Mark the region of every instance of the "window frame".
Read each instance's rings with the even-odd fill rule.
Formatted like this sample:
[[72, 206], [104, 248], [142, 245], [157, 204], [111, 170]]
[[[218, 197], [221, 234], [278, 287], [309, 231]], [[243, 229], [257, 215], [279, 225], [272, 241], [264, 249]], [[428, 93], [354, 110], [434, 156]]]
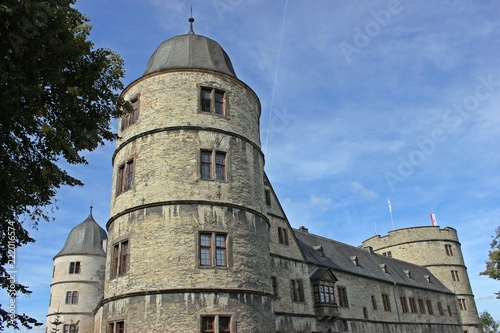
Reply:
[[434, 315], [434, 312], [431, 300], [426, 300], [427, 310], [428, 314], [430, 315]]
[[454, 282], [458, 282], [460, 281], [459, 274], [458, 270], [451, 270], [451, 273], [452, 279]]
[[411, 313], [418, 313], [417, 309], [417, 305], [416, 301], [414, 297], [409, 297], [409, 301], [410, 309]]
[[121, 118], [121, 123], [120, 130], [123, 131], [133, 125], [138, 121], [140, 112], [140, 94], [138, 94], [131, 98], [130, 98], [128, 102], [132, 105], [132, 111], [123, 115]]
[[[200, 85], [199, 95], [199, 99], [198, 108], [200, 113], [210, 114], [219, 116], [224, 117], [228, 115], [227, 91], [223, 89], [211, 86]], [[218, 95], [222, 95], [222, 99], [217, 99]], [[205, 92], [208, 93], [209, 99], [206, 98]], [[221, 111], [219, 113], [219, 108]], [[221, 105], [220, 109], [219, 105]]]
[[[197, 268], [229, 268], [229, 256], [230, 252], [229, 239], [229, 235], [227, 232], [217, 231], [212, 231], [200, 230], [197, 235]], [[202, 241], [202, 237], [209, 236], [208, 241], [210, 242], [207, 244]], [[219, 262], [219, 254], [222, 252], [224, 256], [223, 262]], [[203, 261], [206, 256], [206, 252], [208, 249], [208, 263]], [[222, 236], [223, 238], [223, 244], [218, 242]]]
[[67, 291], [66, 293], [65, 304], [71, 305], [75, 305], [78, 304], [79, 296], [79, 295], [78, 291]]
[[331, 282], [322, 280], [318, 280], [313, 283], [313, 290], [314, 300], [315, 304], [320, 304], [337, 305], [335, 291], [335, 287], [334, 282]]
[[377, 310], [378, 306], [377, 308], [377, 303], [375, 295], [371, 295], [372, 308], [373, 310]]
[[134, 157], [128, 159], [117, 168], [116, 191], [116, 196], [126, 192], [132, 189], [134, 184], [135, 172], [136, 165], [135, 164], [135, 158]]
[[347, 288], [344, 286], [337, 286], [338, 300], [338, 306], [341, 307], [349, 307], [349, 304], [347, 292]]
[[392, 310], [389, 295], [386, 293], [382, 293], [382, 297], [384, 310], [386, 312], [392, 312]]
[[271, 276], [271, 282], [273, 293], [274, 296], [277, 297], [279, 296], [278, 284], [278, 280], [277, 276]]
[[426, 314], [425, 304], [424, 303], [423, 299], [418, 299], [419, 312], [422, 314]]
[[76, 333], [77, 325], [75, 324], [63, 324], [63, 333]]
[[[200, 316], [199, 324], [200, 322], [200, 333], [229, 333], [234, 332], [233, 327], [233, 319], [231, 315], [227, 314], [204, 314]], [[226, 327], [229, 329], [221, 329], [221, 319], [230, 320]], [[204, 321], [208, 319], [211, 323], [211, 329], [204, 328]]]
[[459, 308], [462, 311], [467, 311], [468, 308], [467, 307], [466, 299], [464, 298], [458, 298]]
[[125, 331], [125, 321], [123, 320], [116, 320], [118, 321], [114, 321], [108, 322], [107, 329], [107, 333], [124, 333]]
[[113, 244], [112, 252], [111, 273], [111, 278], [122, 276], [127, 274], [129, 270], [130, 260], [130, 245], [128, 239], [124, 239]]
[[288, 245], [289, 245], [289, 239], [288, 230], [287, 228], [279, 227], [278, 228], [278, 240], [279, 244]]
[[[213, 181], [228, 182], [228, 153], [224, 151], [212, 149], [208, 149], [202, 148], [199, 153], [199, 178], [202, 180]], [[218, 162], [218, 157], [222, 157], [222, 163]], [[208, 161], [203, 157], [209, 155], [209, 159]], [[208, 165], [208, 176], [205, 169]], [[222, 175], [220, 176], [219, 169], [222, 169]]]
[[407, 298], [403, 296], [402, 297], [401, 295], [400, 300], [402, 311], [404, 313], [409, 313], [409, 310]]
[[291, 298], [292, 302], [298, 302], [302, 303], [305, 302], [304, 283], [302, 279], [298, 278], [296, 279], [292, 279], [290, 280], [290, 284]]
[[69, 269], [69, 274], [80, 274], [81, 272], [81, 263], [80, 261], [76, 261], [74, 262], [70, 262]]
[[453, 249], [452, 250], [452, 245], [450, 244], [445, 244], [444, 247], [445, 247], [445, 251], [448, 257], [449, 256], [454, 256]]

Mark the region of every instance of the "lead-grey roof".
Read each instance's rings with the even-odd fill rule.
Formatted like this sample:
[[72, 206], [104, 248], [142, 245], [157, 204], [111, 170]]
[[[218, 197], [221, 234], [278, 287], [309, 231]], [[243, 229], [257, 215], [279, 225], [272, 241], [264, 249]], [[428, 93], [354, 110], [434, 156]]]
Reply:
[[[442, 292], [451, 293], [439, 280], [432, 275], [429, 270], [423, 267], [393, 258], [370, 252], [366, 250], [302, 231], [298, 230], [293, 230], [296, 236], [300, 246], [308, 263], [324, 267], [328, 267], [335, 271], [342, 271], [348, 273], [386, 281], [392, 284], [393, 283]], [[319, 248], [320, 245], [323, 250], [323, 257], [314, 247]], [[387, 269], [387, 274], [382, 269], [380, 264], [385, 264]], [[358, 267], [353, 262], [354, 255], [358, 261]], [[405, 270], [410, 270], [411, 278], [406, 275]], [[430, 276], [431, 284], [426, 280], [425, 275]]]
[[107, 239], [107, 235], [104, 229], [97, 224], [90, 212], [88, 217], [81, 223], [73, 228], [70, 232], [62, 249], [54, 258], [65, 255], [100, 255], [105, 256], [105, 253], [102, 247], [103, 245], [103, 241]]
[[212, 70], [230, 75], [236, 77], [231, 61], [228, 55], [216, 41], [200, 35], [191, 32], [185, 35], [180, 35], [167, 40], [160, 45], [151, 57], [144, 73], [146, 75], [168, 69], [180, 69], [191, 68]]

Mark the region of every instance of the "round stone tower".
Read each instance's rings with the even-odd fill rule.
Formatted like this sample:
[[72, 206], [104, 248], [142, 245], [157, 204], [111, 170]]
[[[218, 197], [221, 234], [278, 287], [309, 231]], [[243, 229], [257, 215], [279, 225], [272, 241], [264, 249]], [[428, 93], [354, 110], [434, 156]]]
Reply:
[[266, 216], [263, 176], [264, 157], [260, 147], [259, 131], [260, 105], [258, 97], [248, 86], [237, 78], [228, 55], [216, 41], [194, 34], [193, 29], [187, 34], [174, 37], [162, 43], [151, 57], [143, 76], [132, 82], [121, 95], [133, 105], [133, 110], [120, 120], [117, 147], [113, 157], [114, 169], [110, 219], [107, 225], [109, 236], [105, 291], [102, 306], [101, 332], [196, 332], [256, 332], [268, 333], [274, 331], [274, 315], [269, 253], [269, 222]]
[[375, 252], [425, 267], [450, 290], [457, 295], [457, 307], [460, 311], [464, 332], [473, 333], [479, 332], [477, 325], [478, 314], [461, 249], [461, 245], [458, 239], [457, 231], [450, 227], [440, 228], [436, 226], [406, 228], [390, 231], [388, 235], [382, 237], [378, 235], [364, 241], [361, 247], [372, 247]]
[[103, 292], [106, 256], [104, 249], [106, 245], [107, 236], [105, 231], [96, 223], [91, 213], [84, 221], [72, 229], [68, 236], [63, 248], [54, 258], [54, 262], [49, 309], [47, 317], [47, 327], [48, 331], [56, 327], [53, 323], [57, 321], [61, 323], [58, 327], [61, 332], [93, 332], [94, 318], [94, 312], [102, 298]]

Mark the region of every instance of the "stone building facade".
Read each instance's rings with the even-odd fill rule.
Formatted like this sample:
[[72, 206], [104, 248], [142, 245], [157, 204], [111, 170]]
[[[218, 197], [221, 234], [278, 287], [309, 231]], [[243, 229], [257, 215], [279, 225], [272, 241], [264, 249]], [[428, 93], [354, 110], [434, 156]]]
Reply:
[[[390, 258], [377, 253], [389, 245], [363, 244], [365, 250], [308, 233], [306, 228], [292, 229], [264, 171], [264, 156], [260, 146], [259, 120], [261, 111], [260, 101], [252, 89], [237, 77], [227, 54], [216, 41], [194, 34], [192, 28], [188, 34], [174, 37], [162, 43], [150, 59], [144, 74], [125, 89], [122, 96], [132, 104], [133, 110], [120, 120], [117, 147], [113, 156], [113, 183], [104, 272], [100, 277], [100, 294], [83, 290], [88, 281], [82, 281], [81, 287], [59, 283], [68, 276], [54, 279], [47, 328], [57, 312], [54, 301], [62, 302], [67, 291], [78, 290], [81, 300], [89, 298], [94, 302], [84, 303], [92, 314], [91, 324], [80, 325], [79, 332], [113, 333], [178, 332], [192, 333], [353, 332], [477, 333], [472, 311], [464, 313], [457, 302], [458, 293], [467, 298], [468, 308], [476, 311], [471, 289], [454, 289], [433, 265], [449, 265], [444, 257], [431, 262], [414, 260], [411, 255]], [[453, 244], [457, 262], [453, 262], [465, 282], [465, 268], [457, 240]], [[68, 266], [68, 260], [61, 262], [57, 255], [54, 263], [55, 267]], [[427, 241], [441, 246], [441, 241], [428, 236]], [[68, 323], [78, 318], [64, 315], [63, 322]], [[95, 268], [104, 262], [84, 264]], [[67, 242], [79, 242], [71, 234]]]

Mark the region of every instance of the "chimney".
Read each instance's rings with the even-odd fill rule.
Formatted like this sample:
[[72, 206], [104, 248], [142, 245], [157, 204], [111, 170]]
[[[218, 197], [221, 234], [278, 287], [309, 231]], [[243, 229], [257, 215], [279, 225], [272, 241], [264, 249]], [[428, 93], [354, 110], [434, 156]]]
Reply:
[[300, 226], [298, 230], [305, 233], [308, 233], [308, 228], [304, 227], [305, 226]]

